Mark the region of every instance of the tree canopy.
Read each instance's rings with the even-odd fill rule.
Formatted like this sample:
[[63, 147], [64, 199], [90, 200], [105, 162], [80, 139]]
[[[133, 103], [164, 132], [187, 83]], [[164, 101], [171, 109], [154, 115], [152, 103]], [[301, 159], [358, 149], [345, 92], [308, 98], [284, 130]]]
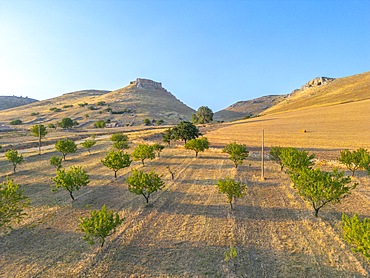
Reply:
[[35, 125], [31, 128], [31, 132], [34, 136], [39, 138], [39, 154], [41, 154], [41, 139], [46, 136], [47, 132], [46, 127], [44, 125], [40, 124], [39, 125]]
[[72, 128], [77, 122], [73, 121], [72, 119], [67, 117], [68, 118], [63, 118], [58, 124], [61, 128], [66, 129]]
[[179, 140], [179, 139], [185, 142], [185, 145], [188, 140], [198, 138], [201, 134], [198, 129], [195, 125], [187, 121], [182, 121], [172, 129], [172, 138], [175, 138], [172, 140]]
[[142, 165], [146, 165], [144, 163], [145, 159], [153, 159], [155, 158], [154, 147], [147, 144], [140, 144], [138, 145], [137, 145], [132, 154], [132, 156], [134, 159], [135, 160], [140, 160], [142, 163]]
[[22, 155], [20, 153], [19, 155], [17, 150], [11, 150], [13, 149], [9, 150], [5, 153], [5, 158], [12, 163], [13, 167], [13, 171], [15, 174], [17, 165], [22, 164], [24, 161], [24, 159]]
[[125, 153], [124, 153], [120, 150], [116, 151], [112, 150], [107, 154], [105, 158], [101, 160], [102, 164], [107, 167], [113, 170], [115, 178], [117, 178], [117, 174], [118, 170], [125, 168], [130, 166], [132, 161], [129, 154]]
[[370, 154], [367, 150], [363, 148], [359, 148], [358, 150], [351, 151], [347, 149], [341, 151], [338, 160], [343, 164], [352, 172], [352, 176], [354, 176], [356, 170], [360, 169], [364, 169], [368, 170], [370, 167]]
[[237, 144], [235, 141], [234, 143], [230, 143], [226, 145], [222, 151], [229, 154], [229, 159], [232, 160], [236, 168], [243, 163], [243, 159], [244, 160], [248, 157], [249, 153], [249, 152], [244, 144]]
[[226, 194], [229, 203], [231, 207], [231, 209], [234, 209], [232, 204], [232, 200], [235, 198], [240, 198], [244, 196], [246, 192], [246, 185], [242, 183], [238, 182], [233, 179], [229, 178], [231, 177], [226, 177], [226, 179], [219, 179], [217, 185], [220, 193]]
[[281, 159], [282, 167], [286, 167], [290, 173], [294, 172], [299, 171], [302, 169], [310, 168], [314, 164], [313, 160], [316, 156], [314, 154], [308, 155], [308, 152], [304, 150], [298, 150], [297, 148], [285, 147], [287, 148], [282, 148], [279, 157]]
[[90, 150], [96, 143], [96, 140], [94, 139], [88, 139], [81, 143], [82, 146], [88, 150], [89, 154], [91, 153]]
[[185, 149], [194, 150], [195, 152], [195, 157], [198, 157], [198, 153], [200, 152], [204, 152], [207, 149], [209, 149], [209, 143], [207, 138], [205, 137], [201, 137], [203, 138], [196, 139], [192, 139], [188, 141], [185, 145]]
[[57, 142], [56, 141], [55, 148], [56, 150], [62, 153], [64, 161], [65, 159], [66, 161], [66, 155], [70, 153], [76, 153], [77, 149], [77, 146], [74, 141], [67, 139], [62, 139]]
[[209, 123], [213, 121], [213, 116], [214, 114], [212, 110], [206, 106], [202, 106], [197, 110], [196, 114], [193, 114], [192, 117], [192, 122], [195, 124], [202, 124]]

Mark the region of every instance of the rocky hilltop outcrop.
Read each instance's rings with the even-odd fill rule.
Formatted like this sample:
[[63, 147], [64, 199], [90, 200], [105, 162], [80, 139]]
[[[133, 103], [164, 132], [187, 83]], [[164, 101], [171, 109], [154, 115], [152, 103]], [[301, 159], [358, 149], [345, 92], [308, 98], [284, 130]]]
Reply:
[[20, 106], [28, 104], [35, 102], [39, 101], [38, 100], [26, 97], [8, 96], [0, 96], [0, 110], [3, 110]]
[[301, 87], [301, 90], [304, 90], [309, 88], [316, 87], [320, 86], [325, 85], [335, 80], [335, 78], [325, 77], [317, 77], [311, 80]]
[[136, 88], [153, 90], [162, 89], [163, 89], [162, 84], [163, 83], [152, 81], [154, 80], [139, 78], [138, 77], [135, 81], [131, 81], [130, 84], [131, 85], [135, 85], [136, 87]]

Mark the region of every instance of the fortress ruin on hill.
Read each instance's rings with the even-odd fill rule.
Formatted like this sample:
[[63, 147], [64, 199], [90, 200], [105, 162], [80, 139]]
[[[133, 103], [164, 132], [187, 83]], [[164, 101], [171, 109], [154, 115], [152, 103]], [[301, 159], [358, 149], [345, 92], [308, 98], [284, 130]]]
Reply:
[[152, 80], [148, 79], [138, 78], [134, 81], [132, 81], [131, 80], [130, 85], [134, 85], [138, 88], [145, 89], [163, 89], [162, 85], [160, 82], [156, 82]]

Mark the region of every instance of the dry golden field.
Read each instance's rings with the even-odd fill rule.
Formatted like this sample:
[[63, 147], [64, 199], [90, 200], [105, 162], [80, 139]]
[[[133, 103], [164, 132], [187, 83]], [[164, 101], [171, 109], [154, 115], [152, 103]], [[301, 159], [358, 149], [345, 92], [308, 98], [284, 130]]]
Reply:
[[[180, 142], [163, 151], [161, 157], [147, 162], [144, 169], [149, 171], [153, 169], [164, 177], [166, 184], [165, 190], [153, 194], [150, 201], [154, 206], [145, 206], [145, 198], [129, 193], [124, 180], [132, 168], [142, 168], [141, 163], [135, 161], [129, 169], [119, 170], [117, 181], [113, 177], [113, 172], [99, 162], [112, 147], [107, 135], [97, 135], [98, 142], [91, 154], [80, 148], [76, 154], [68, 155], [64, 166], [81, 165], [90, 175], [91, 183], [74, 194], [76, 199], [73, 203], [65, 191], [53, 192], [51, 179], [55, 174], [55, 170], [49, 163], [50, 156], [57, 154], [52, 147], [46, 147], [40, 157], [35, 149], [22, 150], [26, 162], [19, 166], [19, 171], [13, 175], [11, 166], [0, 153], [0, 182], [8, 175], [21, 185], [31, 202], [27, 217], [7, 236], [0, 235], [0, 277], [370, 277], [370, 265], [361, 255], [352, 253], [349, 246], [341, 237], [340, 220], [342, 211], [348, 214], [358, 213], [362, 217], [370, 217], [370, 177], [360, 171], [354, 179], [361, 184], [341, 204], [329, 205], [321, 210], [318, 218], [314, 217], [311, 207], [296, 194], [287, 175], [279, 170], [279, 166], [267, 159], [265, 167], [265, 181], [260, 180], [260, 154], [261, 129], [265, 129], [265, 147], [274, 145], [303, 147], [318, 154], [317, 166], [329, 170], [333, 166], [340, 166], [336, 161], [340, 148], [370, 147], [370, 125], [368, 120], [370, 100], [355, 104], [346, 104], [296, 112], [260, 117], [240, 122], [203, 127], [202, 131], [211, 143], [211, 148], [196, 159], [193, 152], [185, 150]], [[89, 215], [91, 209], [100, 209], [104, 204], [126, 218], [115, 234], [109, 237], [102, 250], [98, 245], [90, 246], [83, 240], [83, 235], [78, 229], [78, 217]], [[228, 176], [244, 182], [249, 186], [246, 197], [237, 200], [235, 212], [230, 210], [225, 197], [219, 193], [215, 185], [218, 179]], [[251, 152], [249, 158], [237, 170], [221, 149], [224, 145], [233, 141], [246, 144]], [[160, 141], [159, 130], [127, 133], [132, 144], [129, 153], [137, 143]], [[224, 262], [224, 253], [231, 246], [235, 246], [238, 254], [233, 262]], [[166, 165], [175, 171], [175, 180], [171, 180]]]

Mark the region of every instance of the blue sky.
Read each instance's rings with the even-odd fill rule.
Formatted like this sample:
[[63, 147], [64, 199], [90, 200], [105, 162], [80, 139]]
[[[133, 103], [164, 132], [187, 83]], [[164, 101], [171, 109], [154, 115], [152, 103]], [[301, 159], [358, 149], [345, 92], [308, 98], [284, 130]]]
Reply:
[[138, 77], [147, 78], [162, 82], [163, 86], [183, 102], [195, 109], [205, 104], [216, 112], [240, 100], [246, 100], [265, 95], [289, 93], [316, 76], [341, 77], [370, 71], [370, 1], [199, 1], [192, 0], [182, 1], [103, 1], [63, 0], [33, 1], [0, 0], [0, 95], [22, 95], [42, 100], [81, 89], [103, 89], [112, 90], [124, 87]]

